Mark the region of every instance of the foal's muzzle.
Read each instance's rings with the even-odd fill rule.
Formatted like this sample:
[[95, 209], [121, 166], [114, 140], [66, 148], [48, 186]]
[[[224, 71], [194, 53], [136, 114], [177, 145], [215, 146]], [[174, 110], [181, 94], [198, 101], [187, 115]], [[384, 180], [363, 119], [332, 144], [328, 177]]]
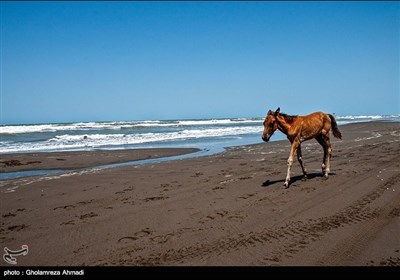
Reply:
[[271, 136], [272, 135], [268, 135], [264, 136], [263, 134], [262, 139], [263, 141], [268, 142]]

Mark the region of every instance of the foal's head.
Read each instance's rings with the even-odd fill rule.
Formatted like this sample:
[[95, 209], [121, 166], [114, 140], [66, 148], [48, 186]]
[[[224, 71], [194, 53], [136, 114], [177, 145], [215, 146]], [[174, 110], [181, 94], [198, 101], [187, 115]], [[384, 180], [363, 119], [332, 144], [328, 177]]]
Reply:
[[278, 128], [277, 119], [276, 119], [280, 111], [280, 108], [279, 108], [274, 112], [270, 110], [269, 110], [265, 119], [263, 123], [264, 127], [264, 130], [262, 135], [262, 139], [266, 142], [268, 142], [270, 138], [273, 134]]

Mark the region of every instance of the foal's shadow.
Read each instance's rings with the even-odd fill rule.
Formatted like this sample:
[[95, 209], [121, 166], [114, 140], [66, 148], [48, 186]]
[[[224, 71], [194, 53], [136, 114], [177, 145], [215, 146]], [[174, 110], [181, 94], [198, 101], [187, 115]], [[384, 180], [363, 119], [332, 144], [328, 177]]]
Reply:
[[[316, 172], [314, 173], [308, 173], [307, 176], [307, 180], [305, 180], [304, 179], [303, 175], [295, 176], [291, 177], [290, 182], [290, 184], [292, 184], [298, 181], [302, 181], [306, 182], [308, 180], [311, 180], [315, 178], [324, 178], [322, 173], [320, 172]], [[267, 179], [266, 181], [262, 183], [263, 188], [264, 187], [267, 187], [275, 184], [280, 182], [283, 184], [285, 181], [285, 179], [277, 180], [272, 180], [272, 181]], [[335, 173], [329, 173], [329, 176], [337, 175]]]

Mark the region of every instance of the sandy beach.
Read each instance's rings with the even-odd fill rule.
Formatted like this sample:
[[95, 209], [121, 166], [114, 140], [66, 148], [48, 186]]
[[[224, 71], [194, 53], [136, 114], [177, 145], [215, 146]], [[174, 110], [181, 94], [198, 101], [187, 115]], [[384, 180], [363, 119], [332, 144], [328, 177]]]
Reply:
[[[330, 178], [325, 180], [321, 174], [322, 149], [315, 139], [302, 143], [303, 158], [309, 173], [308, 181], [302, 181], [302, 171], [297, 161], [293, 164], [291, 186], [287, 189], [282, 188], [285, 177], [290, 146], [288, 140], [233, 148], [215, 155], [152, 164], [136, 165], [101, 170], [85, 169], [63, 175], [40, 176], [0, 181], [1, 222], [0, 237], [1, 248], [20, 249], [23, 244], [29, 245], [29, 254], [18, 257], [18, 265], [25, 266], [266, 266], [400, 266], [400, 161], [400, 123], [382, 122], [369, 122], [340, 126], [344, 140], [331, 138], [333, 153]], [[0, 170], [4, 172], [39, 169], [67, 169], [86, 168], [104, 164], [186, 153], [194, 150], [153, 149], [146, 150], [45, 153], [0, 155]], [[8, 264], [2, 259], [1, 267]]]
[[174, 156], [195, 152], [199, 149], [183, 148], [151, 148], [147, 149], [139, 149], [117, 150], [112, 151], [108, 150], [88, 151], [54, 152], [30, 153], [8, 154], [4, 154], [0, 156], [0, 172], [12, 172], [34, 170], [71, 169], [71, 170], [110, 164], [121, 163], [125, 162], [143, 160]]

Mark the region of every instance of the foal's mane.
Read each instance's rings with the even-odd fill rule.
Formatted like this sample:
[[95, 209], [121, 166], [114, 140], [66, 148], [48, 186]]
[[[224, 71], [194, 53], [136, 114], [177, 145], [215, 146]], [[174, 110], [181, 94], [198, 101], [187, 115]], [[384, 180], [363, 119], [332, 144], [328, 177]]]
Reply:
[[284, 113], [282, 113], [278, 114], [284, 118], [286, 123], [290, 124], [294, 122], [297, 117], [297, 115], [288, 115]]

